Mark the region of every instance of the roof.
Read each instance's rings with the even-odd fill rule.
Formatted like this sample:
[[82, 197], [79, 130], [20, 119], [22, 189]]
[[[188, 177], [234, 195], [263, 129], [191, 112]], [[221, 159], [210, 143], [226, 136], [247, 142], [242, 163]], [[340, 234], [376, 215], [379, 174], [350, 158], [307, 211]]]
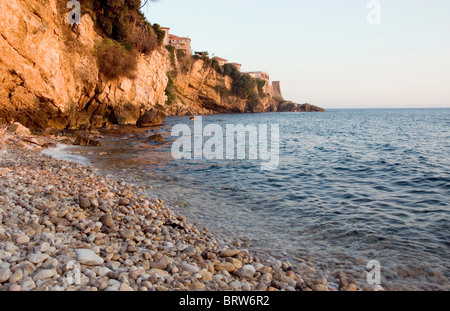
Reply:
[[225, 59], [215, 56], [217, 57], [213, 57], [213, 59], [220, 61], [227, 61], [229, 60]]
[[242, 66], [242, 64], [236, 63], [230, 63], [231, 65], [235, 65]]
[[191, 40], [191, 39], [187, 37], [181, 37], [171, 34], [169, 34], [169, 38], [172, 39], [184, 39], [192, 41]]
[[160, 27], [160, 29], [166, 30], [170, 30], [170, 28], [168, 27]]

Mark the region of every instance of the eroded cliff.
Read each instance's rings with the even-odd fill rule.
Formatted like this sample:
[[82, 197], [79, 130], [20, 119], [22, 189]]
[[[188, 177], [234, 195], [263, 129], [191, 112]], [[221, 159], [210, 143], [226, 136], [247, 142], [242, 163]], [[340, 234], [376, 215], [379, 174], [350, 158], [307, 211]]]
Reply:
[[[137, 55], [135, 75], [128, 77], [106, 78], [98, 61], [98, 44], [105, 40], [96, 25], [94, 13], [90, 12], [81, 16], [80, 24], [72, 26], [68, 23], [67, 0], [11, 0], [2, 2], [0, 13], [0, 124], [18, 122], [30, 128], [76, 129], [86, 125], [100, 127], [110, 124], [136, 124], [139, 117], [152, 108], [162, 111], [167, 115], [181, 115], [283, 111], [303, 111], [302, 105], [286, 102], [274, 95], [270, 84], [253, 88], [251, 97], [238, 96], [233, 86], [233, 78], [214, 69], [208, 59], [194, 58], [171, 52], [162, 46], [158, 46], [150, 53]], [[308, 106], [308, 111], [320, 111], [318, 107]]]
[[166, 100], [165, 91], [167, 83], [167, 52], [160, 48], [148, 56], [138, 55], [137, 72], [135, 79], [121, 78], [109, 81], [100, 75], [95, 54], [95, 44], [102, 38], [97, 34], [92, 17], [88, 14], [81, 16], [81, 23], [72, 27], [67, 21], [67, 10], [64, 5], [65, 1], [51, 0], [38, 1], [32, 0], [13, 0], [2, 3], [0, 14], [0, 117], [7, 123], [17, 121], [31, 128], [77, 128], [85, 123], [101, 126], [111, 122], [121, 124], [134, 124], [143, 113], [155, 105], [164, 105]]

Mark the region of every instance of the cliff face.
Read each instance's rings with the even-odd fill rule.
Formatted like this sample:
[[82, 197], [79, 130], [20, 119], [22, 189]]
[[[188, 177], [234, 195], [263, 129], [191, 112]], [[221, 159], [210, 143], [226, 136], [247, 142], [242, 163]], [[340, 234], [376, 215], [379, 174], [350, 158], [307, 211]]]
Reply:
[[[94, 22], [89, 14], [82, 15], [80, 24], [72, 27], [67, 21], [67, 0], [3, 0], [0, 18], [0, 124], [17, 121], [30, 128], [76, 129], [84, 125], [92, 125], [98, 127], [113, 123], [122, 125], [135, 124], [139, 117], [153, 107], [168, 115], [181, 115], [281, 111], [302, 111], [297, 104], [283, 103], [274, 93], [271, 85], [264, 86], [263, 94], [259, 96], [257, 101], [249, 102], [233, 95], [231, 78], [218, 73], [202, 59], [195, 60], [188, 59], [187, 64], [170, 57], [170, 53], [163, 46], [152, 52], [150, 56], [138, 55], [136, 78], [120, 78], [109, 80], [103, 77], [97, 63], [96, 44], [102, 39], [96, 31]], [[176, 93], [175, 100], [167, 101], [168, 73], [172, 73], [173, 85]]]
[[162, 51], [156, 51], [149, 57], [138, 56], [138, 73], [135, 79], [120, 78], [114, 81], [107, 81], [100, 76], [95, 55], [95, 42], [100, 39], [95, 31], [93, 22], [88, 13], [82, 16], [80, 25], [72, 27], [67, 23], [67, 10], [65, 6], [66, 1], [52, 0], [37, 1], [33, 0], [11, 0], [3, 3], [0, 12], [0, 111], [0, 117], [9, 123], [13, 120], [32, 128], [76, 128], [83, 124], [91, 124], [101, 126], [112, 121], [121, 124], [134, 124], [141, 114], [153, 106], [166, 102], [165, 90], [167, 83], [166, 71], [167, 57]]
[[[177, 94], [177, 98], [174, 105], [166, 107], [167, 111], [171, 114], [203, 114], [226, 113], [240, 113], [261, 112], [276, 111], [281, 99], [275, 99], [271, 85], [267, 84], [263, 88], [265, 95], [259, 97], [257, 102], [251, 103], [247, 100], [234, 96], [232, 90], [232, 85], [233, 81], [231, 77], [219, 73], [201, 59], [198, 59], [191, 62], [188, 72], [183, 73], [178, 63], [175, 69], [177, 73], [173, 79]], [[257, 93], [256, 87], [254, 92]]]

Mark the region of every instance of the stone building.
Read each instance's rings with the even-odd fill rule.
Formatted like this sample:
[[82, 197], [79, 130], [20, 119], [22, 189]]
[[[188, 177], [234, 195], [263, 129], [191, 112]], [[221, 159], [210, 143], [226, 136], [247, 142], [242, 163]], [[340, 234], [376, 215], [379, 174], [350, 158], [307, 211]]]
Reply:
[[274, 81], [272, 82], [273, 96], [277, 97], [281, 97], [281, 98], [283, 97], [281, 91], [281, 82], [279, 81]]
[[212, 58], [218, 62], [220, 66], [223, 66], [228, 63], [228, 60], [226, 59], [221, 58], [216, 56], [217, 57], [214, 57]]
[[270, 77], [267, 73], [260, 71], [256, 71], [258, 72], [245, 72], [245, 74], [248, 74], [254, 78], [259, 79], [260, 79], [264, 80], [268, 82], [270, 81]]
[[170, 28], [165, 27], [161, 27], [159, 28], [165, 32], [165, 37], [163, 43], [164, 46], [166, 46], [170, 44], [169, 36], [170, 34]]
[[169, 34], [169, 44], [175, 47], [175, 49], [184, 51], [186, 54], [187, 55], [192, 55], [191, 43], [191, 39], [187, 37], [179, 37], [175, 35]]

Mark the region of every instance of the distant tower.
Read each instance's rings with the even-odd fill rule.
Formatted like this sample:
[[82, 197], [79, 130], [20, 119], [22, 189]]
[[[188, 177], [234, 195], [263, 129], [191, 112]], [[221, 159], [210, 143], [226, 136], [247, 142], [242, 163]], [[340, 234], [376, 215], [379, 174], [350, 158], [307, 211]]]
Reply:
[[281, 91], [281, 85], [280, 81], [273, 81], [272, 84], [274, 96], [278, 96], [282, 98], [283, 98]]

